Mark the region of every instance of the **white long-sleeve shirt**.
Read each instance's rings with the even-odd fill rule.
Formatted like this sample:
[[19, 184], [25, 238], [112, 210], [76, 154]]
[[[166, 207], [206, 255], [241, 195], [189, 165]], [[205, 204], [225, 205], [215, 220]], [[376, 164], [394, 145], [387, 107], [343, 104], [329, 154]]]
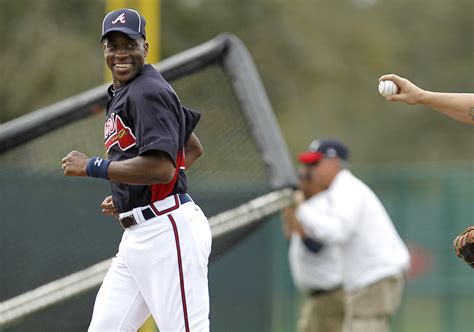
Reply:
[[369, 285], [388, 276], [400, 273], [408, 268], [409, 260], [409, 254], [406, 246], [399, 236], [391, 220], [382, 204], [370, 188], [357, 178], [348, 170], [341, 170], [326, 191], [330, 204], [330, 209], [324, 211], [307, 204], [300, 205], [296, 212], [296, 216], [302, 223], [307, 234], [326, 243], [340, 243], [342, 249], [344, 286], [349, 292]]
[[[291, 274], [295, 285], [301, 291], [305, 292], [310, 290], [321, 289], [329, 290], [342, 285], [342, 259], [339, 244], [331, 243], [324, 244], [321, 250], [315, 253], [311, 251], [305, 246], [301, 237], [298, 233], [293, 233], [290, 240], [289, 254], [289, 262]], [[313, 196], [301, 204], [322, 211], [328, 211], [330, 207], [328, 196], [325, 192]]]

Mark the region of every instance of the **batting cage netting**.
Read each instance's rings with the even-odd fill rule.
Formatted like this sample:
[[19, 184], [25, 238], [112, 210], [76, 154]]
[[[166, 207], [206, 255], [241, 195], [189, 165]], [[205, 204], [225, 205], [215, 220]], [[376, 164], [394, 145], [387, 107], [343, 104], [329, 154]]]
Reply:
[[[0, 330], [5, 331], [85, 331], [88, 324], [95, 295], [108, 266], [109, 260], [116, 252], [122, 230], [112, 218], [100, 215], [100, 204], [110, 191], [107, 181], [85, 178], [72, 178], [63, 176], [59, 161], [70, 151], [76, 149], [88, 155], [104, 155], [103, 134], [105, 85], [4, 124], [0, 125], [0, 196], [1, 211], [0, 256], [2, 271], [0, 275]], [[235, 36], [226, 34], [160, 62], [157, 67], [171, 83], [185, 105], [203, 113], [196, 132], [204, 148], [204, 156], [188, 171], [189, 193], [209, 217], [213, 234], [212, 262], [257, 228], [269, 216], [289, 204], [295, 176], [288, 152], [257, 72], [245, 47]]]

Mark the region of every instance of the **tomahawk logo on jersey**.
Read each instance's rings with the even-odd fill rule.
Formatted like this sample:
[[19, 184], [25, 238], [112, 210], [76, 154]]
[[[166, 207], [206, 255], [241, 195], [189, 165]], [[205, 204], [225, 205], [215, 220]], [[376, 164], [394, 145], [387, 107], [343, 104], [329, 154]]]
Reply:
[[112, 112], [107, 119], [104, 126], [104, 138], [107, 154], [113, 145], [117, 144], [123, 152], [136, 145], [136, 138], [129, 127], [126, 126], [120, 117], [120, 116]]

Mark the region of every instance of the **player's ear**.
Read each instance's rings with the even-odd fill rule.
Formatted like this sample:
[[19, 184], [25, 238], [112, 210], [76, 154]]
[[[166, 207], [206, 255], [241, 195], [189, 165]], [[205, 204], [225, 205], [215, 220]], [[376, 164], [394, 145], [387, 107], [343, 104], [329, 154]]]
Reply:
[[105, 39], [102, 43], [103, 48], [104, 58], [106, 57], [107, 39], [106, 41]]
[[148, 53], [149, 47], [149, 45], [147, 41], [145, 40], [143, 45], [144, 49], [144, 57], [146, 57]]

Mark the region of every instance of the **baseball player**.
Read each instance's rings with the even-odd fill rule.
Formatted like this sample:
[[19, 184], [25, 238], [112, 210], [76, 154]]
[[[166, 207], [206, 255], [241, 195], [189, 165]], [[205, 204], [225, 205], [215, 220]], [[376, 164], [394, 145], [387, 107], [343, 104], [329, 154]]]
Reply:
[[145, 19], [136, 10], [120, 9], [107, 14], [103, 20], [101, 37], [106, 62], [112, 74], [112, 84], [108, 89], [109, 96], [104, 129], [104, 141], [108, 158], [89, 157], [78, 151], [72, 151], [62, 159], [62, 167], [66, 176], [86, 176], [104, 179], [110, 182], [112, 195], [106, 198], [102, 204], [103, 213], [116, 216], [125, 230], [116, 255], [97, 295], [89, 328], [89, 332], [136, 331], [151, 313], [161, 332], [180, 331], [209, 331], [208, 259], [211, 248], [211, 233], [207, 218], [187, 193], [185, 170], [202, 154], [201, 144], [193, 132], [200, 118], [200, 114], [183, 106], [175, 92], [154, 67], [144, 63], [149, 46], [146, 40]]

